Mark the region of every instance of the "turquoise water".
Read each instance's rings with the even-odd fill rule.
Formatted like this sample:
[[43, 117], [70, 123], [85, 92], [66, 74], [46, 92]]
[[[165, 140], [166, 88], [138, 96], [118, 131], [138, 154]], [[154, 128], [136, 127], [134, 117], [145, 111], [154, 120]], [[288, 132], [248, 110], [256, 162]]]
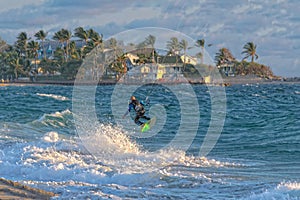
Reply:
[[[152, 110], [158, 117], [156, 128], [142, 136], [128, 115], [123, 121], [121, 114], [125, 113], [128, 100], [121, 97], [113, 98], [115, 86], [111, 85], [97, 87], [95, 98], [87, 95], [83, 98], [91, 98], [95, 105], [96, 117], [99, 124], [95, 125], [94, 131], [87, 134], [92, 140], [84, 140], [76, 125], [73, 96], [73, 86], [10, 86], [0, 87], [0, 176], [59, 194], [58, 199], [68, 199], [72, 197], [79, 199], [160, 199], [300, 199], [300, 84], [274, 84], [272, 85], [238, 85], [225, 88], [226, 116], [221, 134], [211, 151], [205, 156], [199, 154], [212, 117], [212, 99], [208, 87], [201, 85], [192, 86], [196, 97], [181, 89], [178, 96], [173, 91], [181, 86], [146, 85], [136, 89], [133, 94], [142, 99], [149, 97], [150, 105], [146, 107], [148, 111], [147, 115], [153, 115]], [[185, 150], [167, 145], [174, 141], [185, 117], [189, 118], [182, 129], [195, 133], [191, 141], [181, 140], [189, 146]], [[199, 113], [188, 103], [191, 98], [197, 98]], [[87, 116], [84, 121], [90, 121]], [[97, 154], [92, 152], [97, 149]]]

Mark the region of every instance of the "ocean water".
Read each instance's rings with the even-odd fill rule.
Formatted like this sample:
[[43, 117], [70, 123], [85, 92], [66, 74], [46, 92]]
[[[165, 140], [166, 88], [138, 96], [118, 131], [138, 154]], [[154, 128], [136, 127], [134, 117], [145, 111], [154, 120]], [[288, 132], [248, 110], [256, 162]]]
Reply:
[[[142, 99], [148, 97], [150, 103], [146, 108], [150, 116], [156, 115], [158, 119], [157, 123], [150, 132], [140, 133], [138, 128], [133, 123], [130, 114], [124, 120], [121, 115], [126, 112], [128, 100], [121, 95], [114, 85], [97, 86], [95, 97], [87, 95], [82, 97], [91, 100], [94, 113], [84, 118], [84, 122], [88, 122], [84, 129], [79, 130], [77, 117], [81, 117], [74, 105], [74, 88], [70, 86], [4, 86], [0, 88], [0, 177], [20, 182], [38, 188], [53, 192], [60, 195], [52, 199], [230, 199], [254, 200], [259, 199], [300, 199], [300, 84], [278, 84], [256, 85], [239, 85], [223, 88], [225, 95], [216, 100], [209, 87], [202, 85], [192, 85], [193, 93], [181, 88], [182, 85], [165, 86], [159, 85], [146, 85], [138, 87], [132, 92], [122, 89], [123, 93], [133, 94]], [[213, 142], [208, 143], [212, 148], [204, 156], [201, 150], [205, 142], [205, 137], [210, 129], [210, 122], [223, 116], [225, 120], [218, 120], [212, 130], [221, 130]], [[79, 111], [89, 114], [88, 105], [82, 103]], [[97, 119], [96, 125], [91, 125], [93, 116]], [[225, 103], [225, 107], [213, 106]]]

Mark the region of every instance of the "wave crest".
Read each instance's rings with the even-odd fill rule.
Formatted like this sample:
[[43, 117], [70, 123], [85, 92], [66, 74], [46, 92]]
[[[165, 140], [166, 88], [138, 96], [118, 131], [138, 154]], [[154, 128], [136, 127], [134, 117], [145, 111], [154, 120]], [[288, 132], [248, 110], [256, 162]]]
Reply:
[[33, 124], [36, 125], [41, 125], [53, 127], [57, 128], [62, 127], [72, 127], [73, 125], [73, 119], [72, 112], [68, 109], [66, 109], [66, 110], [49, 114], [44, 114], [40, 119], [33, 121]]
[[57, 100], [66, 101], [71, 100], [69, 98], [64, 96], [52, 94], [47, 94], [39, 93], [35, 93], [39, 96], [52, 98]]

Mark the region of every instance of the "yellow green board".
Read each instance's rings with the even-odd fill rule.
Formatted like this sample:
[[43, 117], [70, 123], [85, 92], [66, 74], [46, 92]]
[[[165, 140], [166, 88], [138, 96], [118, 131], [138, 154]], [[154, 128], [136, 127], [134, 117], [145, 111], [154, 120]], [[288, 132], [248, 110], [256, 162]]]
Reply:
[[153, 117], [153, 118], [146, 122], [141, 128], [141, 132], [145, 132], [151, 129], [151, 127], [155, 124], [156, 120], [156, 117]]

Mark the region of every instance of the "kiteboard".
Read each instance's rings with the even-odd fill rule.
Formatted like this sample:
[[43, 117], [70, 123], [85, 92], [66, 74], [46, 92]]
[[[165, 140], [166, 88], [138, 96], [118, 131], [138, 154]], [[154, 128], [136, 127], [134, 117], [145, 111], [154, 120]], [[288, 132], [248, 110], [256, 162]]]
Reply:
[[141, 126], [141, 132], [145, 132], [151, 129], [151, 127], [155, 125], [156, 121], [156, 117], [154, 117], [152, 118], [146, 122], [146, 123]]

